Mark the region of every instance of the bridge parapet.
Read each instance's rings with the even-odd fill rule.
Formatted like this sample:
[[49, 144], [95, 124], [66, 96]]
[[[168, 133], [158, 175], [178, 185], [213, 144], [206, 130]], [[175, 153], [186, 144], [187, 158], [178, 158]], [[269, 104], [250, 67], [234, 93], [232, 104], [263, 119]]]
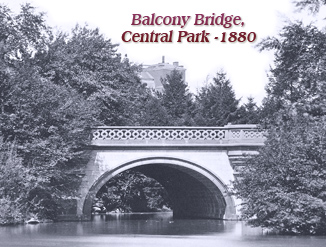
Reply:
[[233, 146], [262, 146], [264, 142], [264, 133], [255, 125], [227, 125], [223, 127], [117, 127], [105, 126], [93, 128], [92, 135], [92, 146], [113, 146], [115, 147], [120, 146], [186, 146], [188, 147], [195, 146], [218, 146], [222, 147]]

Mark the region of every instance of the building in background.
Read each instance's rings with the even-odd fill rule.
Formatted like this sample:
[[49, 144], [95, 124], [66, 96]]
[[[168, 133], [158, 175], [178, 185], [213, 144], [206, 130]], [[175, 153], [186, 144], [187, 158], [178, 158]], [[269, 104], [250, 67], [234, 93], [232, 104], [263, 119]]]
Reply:
[[185, 73], [186, 69], [181, 65], [180, 66], [178, 62], [173, 62], [173, 64], [165, 63], [165, 59], [164, 55], [162, 58], [162, 62], [157, 64], [151, 65], [143, 65], [143, 69], [141, 73], [141, 82], [147, 84], [147, 87], [154, 89], [158, 91], [162, 91], [163, 90], [163, 86], [161, 80], [162, 79], [163, 79], [174, 70], [178, 70], [181, 74], [184, 81], [185, 81]]

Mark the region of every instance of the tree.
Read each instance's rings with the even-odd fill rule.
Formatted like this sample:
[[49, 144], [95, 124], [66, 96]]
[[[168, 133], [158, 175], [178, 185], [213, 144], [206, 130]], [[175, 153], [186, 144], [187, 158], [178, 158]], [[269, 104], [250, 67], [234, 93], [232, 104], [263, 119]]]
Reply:
[[318, 12], [321, 6], [326, 4], [326, 1], [324, 0], [297, 0], [296, 2], [295, 0], [296, 7], [297, 7], [302, 10], [303, 8], [307, 8], [313, 13], [314, 13]]
[[7, 224], [12, 224], [23, 221], [24, 211], [22, 206], [25, 201], [26, 203], [26, 193], [32, 185], [31, 181], [33, 180], [34, 176], [23, 166], [21, 158], [17, 154], [15, 143], [5, 143], [1, 137], [0, 139], [0, 225]]
[[[1, 68], [0, 74], [1, 78], [0, 85], [1, 89], [0, 104], [0, 135], [8, 145], [15, 143], [15, 151], [21, 160], [11, 166], [24, 172], [26, 176], [19, 184], [27, 182], [30, 186], [15, 188], [17, 194], [13, 193], [14, 197], [4, 197], [18, 204], [24, 217], [30, 213], [34, 213], [41, 217], [54, 218], [58, 213], [58, 203], [63, 198], [68, 198], [76, 195], [79, 179], [76, 175], [86, 162], [87, 155], [84, 150], [85, 145], [89, 142], [89, 127], [95, 123], [98, 115], [96, 104], [86, 99], [76, 90], [65, 85], [59, 85], [55, 84], [41, 73], [39, 58], [48, 51], [48, 45], [51, 39], [51, 30], [45, 25], [42, 14], [35, 14], [33, 8], [28, 5], [24, 5], [19, 15], [13, 15], [7, 8], [0, 6], [0, 13], [3, 32], [1, 33], [0, 48], [1, 56], [0, 60]], [[10, 189], [11, 182], [5, 181], [3, 191]], [[9, 166], [8, 162], [3, 162], [1, 166]]]
[[86, 26], [82, 27], [77, 25], [70, 33], [58, 33], [50, 44], [47, 52], [39, 55], [39, 64], [42, 75], [46, 77], [56, 84], [74, 88], [78, 93], [83, 94], [86, 99], [93, 101], [97, 101], [100, 112], [100, 119], [103, 124], [108, 125], [138, 125], [138, 116], [142, 109], [142, 103], [147, 92], [144, 85], [141, 84], [138, 74], [141, 67], [130, 63], [127, 57], [122, 59], [120, 54], [117, 51], [117, 45], [112, 43], [110, 39], [105, 38], [98, 29], [91, 29]]
[[145, 103], [141, 117], [140, 121], [140, 125], [143, 126], [165, 126], [169, 125], [170, 120], [166, 109], [163, 105], [161, 99], [155, 95], [153, 95], [149, 94], [148, 98]]
[[237, 112], [237, 119], [235, 123], [240, 124], [256, 124], [260, 123], [260, 109], [254, 101], [254, 98], [252, 97], [248, 97], [248, 102], [240, 106]]
[[270, 119], [274, 119], [273, 114], [292, 105], [303, 108], [310, 114], [317, 115], [322, 115], [326, 113], [326, 87], [325, 83], [326, 75], [326, 47], [325, 42], [326, 34], [315, 27], [311, 25], [305, 26], [301, 23], [296, 23], [284, 27], [280, 34], [280, 38], [267, 38], [259, 45], [262, 50], [267, 49], [275, 49], [275, 66], [271, 70], [270, 80], [266, 88], [267, 96], [264, 100], [263, 105], [263, 116], [270, 116]]
[[174, 70], [169, 74], [162, 80], [163, 88], [162, 99], [163, 105], [168, 113], [169, 119], [169, 125], [191, 125], [192, 121], [192, 108], [193, 104], [192, 100], [192, 96], [189, 92], [187, 85], [182, 78], [182, 74], [176, 70]]
[[25, 62], [30, 62], [34, 57], [36, 52], [44, 52], [47, 47], [46, 45], [51, 35], [51, 31], [45, 24], [43, 14], [35, 13], [34, 8], [28, 4], [21, 6], [21, 11], [18, 15], [14, 15], [6, 6], [0, 4], [0, 103], [1, 107], [0, 110], [3, 114], [8, 108], [7, 103], [12, 92], [12, 82], [10, 78], [13, 73], [15, 73], [15, 69], [24, 66]]
[[239, 100], [236, 99], [235, 94], [232, 88], [230, 81], [226, 77], [226, 73], [220, 70], [213, 79], [213, 83], [209, 84], [201, 89], [196, 97], [196, 112], [195, 121], [197, 125], [206, 126], [223, 126], [227, 124], [236, 120], [236, 116]]
[[[91, 102], [86, 101], [83, 97], [73, 90], [58, 85], [54, 85], [50, 82], [41, 78], [31, 69], [24, 68], [24, 70], [19, 70], [17, 74], [11, 78], [13, 85], [11, 97], [6, 103], [8, 109], [0, 115], [1, 122], [0, 127], [1, 134], [8, 142], [17, 142], [17, 153], [22, 157], [24, 166], [32, 173], [38, 176], [33, 187], [28, 193], [30, 196], [25, 203], [33, 202], [39, 204], [36, 208], [31, 205], [30, 209], [42, 215], [49, 217], [48, 212], [53, 210], [51, 217], [57, 215], [54, 211], [59, 200], [66, 197], [75, 195], [78, 187], [78, 179], [75, 175], [82, 167], [87, 162], [84, 149], [89, 141], [89, 127], [96, 123], [97, 110], [96, 105]], [[42, 201], [47, 205], [42, 205]], [[42, 212], [42, 208], [47, 212]]]
[[[269, 83], [267, 87], [267, 96], [264, 100], [263, 107], [263, 113], [267, 134], [264, 148], [260, 149], [258, 155], [249, 157], [239, 179], [234, 184], [235, 192], [244, 202], [242, 210], [244, 218], [254, 225], [275, 229], [284, 233], [311, 234], [325, 234], [326, 226], [326, 196], [325, 192], [326, 180], [325, 160], [326, 156], [326, 124], [326, 84], [325, 63], [326, 53], [324, 41], [326, 34], [312, 25], [305, 26], [301, 23], [293, 23], [284, 27], [278, 38], [268, 38], [258, 45], [263, 49], [275, 49], [275, 57], [274, 66], [271, 70]], [[304, 4], [317, 3], [322, 1], [299, 1]]]
[[269, 129], [268, 136], [264, 147], [259, 150], [259, 154], [248, 159], [241, 173], [241, 178], [234, 183], [236, 195], [245, 201], [242, 206], [242, 217], [247, 220], [253, 225], [268, 228], [275, 229], [283, 233], [312, 234], [325, 234], [326, 226], [326, 171], [325, 167], [326, 161], [326, 117], [312, 123], [308, 116], [297, 115], [292, 117], [291, 121], [284, 122], [280, 125]]

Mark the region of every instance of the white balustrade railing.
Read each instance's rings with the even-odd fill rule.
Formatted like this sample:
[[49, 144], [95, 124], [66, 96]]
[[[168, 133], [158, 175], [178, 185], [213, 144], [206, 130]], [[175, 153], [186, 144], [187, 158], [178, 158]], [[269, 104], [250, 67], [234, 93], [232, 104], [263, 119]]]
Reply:
[[224, 127], [105, 127], [107, 126], [93, 128], [92, 135], [92, 140], [94, 145], [99, 144], [103, 145], [106, 144], [110, 145], [111, 144], [124, 143], [129, 145], [133, 143], [139, 143], [143, 142], [149, 144], [153, 142], [157, 143], [158, 141], [166, 143], [180, 142], [189, 143], [201, 142], [214, 143], [262, 143], [264, 139], [263, 132], [258, 129], [255, 125], [228, 125]]

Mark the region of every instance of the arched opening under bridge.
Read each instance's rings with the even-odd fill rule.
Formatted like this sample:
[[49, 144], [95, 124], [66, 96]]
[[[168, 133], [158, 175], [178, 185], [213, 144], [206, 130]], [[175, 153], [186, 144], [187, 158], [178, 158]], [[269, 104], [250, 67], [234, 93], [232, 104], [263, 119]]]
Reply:
[[173, 214], [174, 218], [209, 218], [213, 219], [234, 218], [236, 213], [233, 198], [227, 192], [227, 187], [218, 177], [199, 165], [182, 159], [162, 157], [152, 157], [132, 161], [121, 165], [111, 170], [105, 172], [94, 182], [85, 198], [83, 205], [83, 214], [86, 218], [90, 218], [91, 214], [92, 206], [93, 201], [97, 193], [111, 178], [124, 171], [132, 169], [156, 180], [165, 188], [169, 195], [173, 208]]

